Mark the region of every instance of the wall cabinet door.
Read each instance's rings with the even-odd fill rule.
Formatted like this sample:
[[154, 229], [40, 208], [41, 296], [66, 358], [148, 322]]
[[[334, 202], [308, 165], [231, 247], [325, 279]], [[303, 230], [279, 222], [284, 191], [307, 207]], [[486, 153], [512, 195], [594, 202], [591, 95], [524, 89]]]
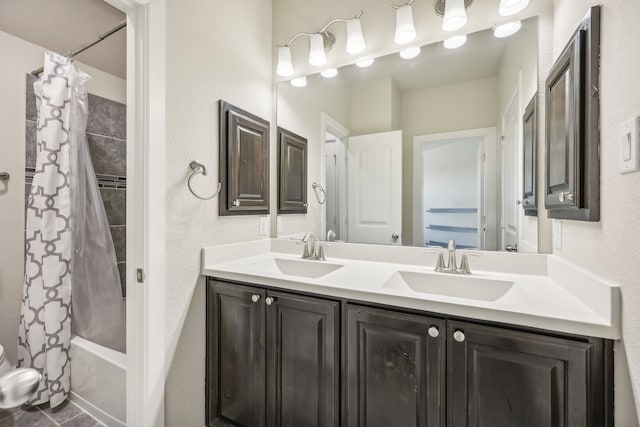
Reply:
[[348, 305], [346, 311], [346, 367], [346, 426], [384, 427], [393, 426], [444, 426], [444, 321], [439, 319], [353, 305]]
[[339, 426], [339, 326], [339, 302], [299, 296], [269, 291], [267, 295], [267, 332], [267, 426]]
[[598, 343], [575, 341], [454, 321], [448, 321], [447, 354], [448, 425], [452, 427], [493, 426], [605, 426], [604, 393], [602, 370], [590, 364], [597, 360], [602, 360]]
[[297, 213], [307, 213], [307, 140], [304, 138], [278, 126], [277, 138], [278, 138], [278, 214]]
[[523, 117], [523, 175], [522, 200], [522, 207], [526, 216], [537, 216], [537, 152], [538, 148], [537, 137], [537, 92], [530, 101], [525, 110]]
[[208, 332], [207, 358], [208, 374], [208, 424], [213, 426], [217, 418], [242, 426], [265, 426], [265, 344], [264, 340], [265, 324], [265, 291], [261, 289], [213, 281], [210, 281], [208, 287], [208, 318], [207, 325], [211, 328]]

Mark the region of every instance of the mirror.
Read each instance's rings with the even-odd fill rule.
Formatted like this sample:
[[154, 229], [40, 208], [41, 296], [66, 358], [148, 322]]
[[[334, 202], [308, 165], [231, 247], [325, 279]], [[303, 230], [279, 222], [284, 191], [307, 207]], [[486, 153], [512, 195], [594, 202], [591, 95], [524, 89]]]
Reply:
[[355, 64], [339, 68], [336, 77], [327, 78], [317, 74], [306, 77], [306, 87], [295, 87], [289, 82], [278, 83], [277, 93], [277, 124], [308, 139], [308, 182], [318, 182], [325, 194], [317, 198], [318, 188], [308, 188], [308, 215], [289, 215], [279, 218], [278, 237], [298, 237], [309, 230], [324, 240], [331, 229], [336, 239], [350, 242], [441, 247], [453, 238], [461, 248], [537, 252], [537, 218], [525, 215], [522, 208], [523, 152], [523, 116], [528, 103], [537, 91], [537, 21], [535, 17], [523, 21], [520, 31], [506, 38], [496, 38], [490, 29], [468, 35], [466, 44], [454, 49], [446, 49], [441, 42], [423, 46], [418, 56], [407, 60], [394, 53], [377, 59], [365, 69]]

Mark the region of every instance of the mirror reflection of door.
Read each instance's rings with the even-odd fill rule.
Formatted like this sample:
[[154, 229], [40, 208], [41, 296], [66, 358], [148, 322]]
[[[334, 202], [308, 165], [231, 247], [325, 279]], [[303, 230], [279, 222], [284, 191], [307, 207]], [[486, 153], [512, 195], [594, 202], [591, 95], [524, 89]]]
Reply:
[[402, 131], [387, 132], [349, 137], [347, 145], [347, 196], [348, 242], [402, 245]]
[[518, 175], [520, 162], [518, 153], [519, 143], [519, 118], [520, 116], [518, 107], [519, 103], [518, 93], [516, 90], [502, 119], [502, 162], [503, 174], [502, 187], [503, 191], [502, 198], [503, 224], [502, 247], [504, 250], [517, 252], [519, 244], [519, 217], [522, 211], [518, 207], [517, 203], [518, 189], [520, 188]]
[[341, 213], [340, 205], [341, 193], [344, 189], [344, 178], [341, 177], [344, 169], [344, 145], [343, 140], [327, 130], [325, 137], [325, 162], [326, 184], [326, 210], [325, 214], [326, 220], [326, 231], [333, 230], [335, 240], [344, 240], [340, 219]]
[[414, 246], [435, 246], [446, 247], [449, 240], [455, 240], [458, 248], [496, 249], [496, 167], [496, 128], [480, 129], [418, 136], [414, 137], [414, 201], [413, 242]]

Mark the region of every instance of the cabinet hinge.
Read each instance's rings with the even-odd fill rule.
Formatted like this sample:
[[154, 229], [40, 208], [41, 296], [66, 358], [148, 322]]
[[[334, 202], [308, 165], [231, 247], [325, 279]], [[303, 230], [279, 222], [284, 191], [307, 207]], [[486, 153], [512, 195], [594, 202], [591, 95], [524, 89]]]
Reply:
[[145, 274], [143, 269], [139, 268], [136, 271], [136, 281], [139, 283], [144, 283], [145, 278]]

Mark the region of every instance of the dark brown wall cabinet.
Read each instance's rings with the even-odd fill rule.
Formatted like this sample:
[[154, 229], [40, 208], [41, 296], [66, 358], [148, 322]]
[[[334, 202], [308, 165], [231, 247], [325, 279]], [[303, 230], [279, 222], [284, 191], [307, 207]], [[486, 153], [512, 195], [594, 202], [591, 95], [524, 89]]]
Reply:
[[307, 140], [304, 138], [278, 126], [278, 172], [279, 176], [278, 195], [278, 214], [297, 213], [307, 213]]
[[339, 422], [339, 302], [269, 291], [263, 289], [211, 281], [208, 285], [208, 388], [208, 425], [265, 426], [327, 426], [337, 426]]
[[522, 200], [522, 205], [525, 215], [530, 216], [537, 216], [537, 152], [538, 148], [537, 139], [537, 115], [536, 111], [537, 99], [537, 92], [526, 107], [523, 117], [523, 177]]
[[338, 302], [255, 287], [208, 280], [207, 384], [208, 426], [281, 426], [418, 427], [508, 427], [613, 427], [613, 388], [612, 341], [586, 337], [561, 337], [551, 334], [516, 330], [450, 318], [440, 318], [386, 308], [365, 306], [347, 301]]
[[391, 426], [415, 427], [444, 426], [444, 378], [445, 370], [444, 320], [352, 305], [348, 305], [346, 311], [346, 426], [386, 427]]
[[600, 219], [599, 166], [599, 97], [600, 19], [600, 7], [593, 7], [572, 38], [552, 68], [546, 82], [546, 175], [545, 204], [550, 218], [596, 221]]
[[270, 129], [269, 122], [223, 101], [220, 101], [220, 133], [219, 137], [220, 157], [219, 167], [221, 187], [219, 209], [219, 215], [226, 215], [269, 214], [269, 157]]

